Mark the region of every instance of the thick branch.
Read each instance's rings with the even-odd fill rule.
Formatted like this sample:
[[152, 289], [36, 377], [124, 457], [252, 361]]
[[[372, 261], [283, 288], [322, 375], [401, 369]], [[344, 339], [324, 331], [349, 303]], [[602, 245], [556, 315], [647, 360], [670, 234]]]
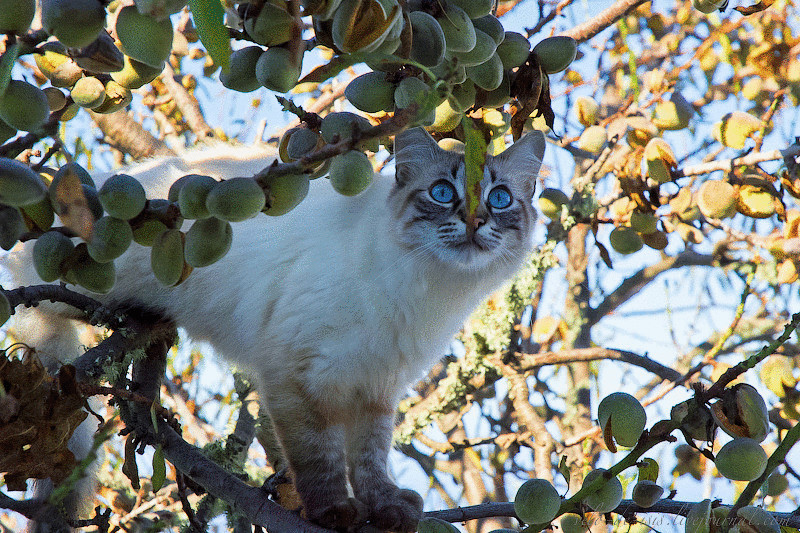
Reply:
[[222, 468], [204, 455], [196, 448], [185, 441], [165, 422], [160, 421], [155, 439], [162, 445], [165, 457], [179, 470], [191, 478], [214, 496], [227, 502], [236, 510], [244, 514], [256, 525], [262, 526], [272, 533], [291, 533], [299, 531], [311, 533], [330, 533], [329, 530], [313, 525], [301, 519], [297, 514], [286, 509], [268, 499], [266, 493], [259, 488], [250, 486]]
[[589, 325], [593, 326], [603, 318], [614, 311], [620, 306], [645, 287], [660, 274], [668, 270], [688, 266], [711, 266], [714, 259], [712, 255], [700, 254], [691, 250], [688, 250], [674, 257], [669, 257], [653, 265], [643, 268], [625, 280], [596, 307], [588, 313]]
[[94, 325], [100, 325], [116, 330], [107, 339], [84, 353], [73, 362], [76, 369], [76, 376], [79, 381], [92, 380], [101, 375], [104, 367], [108, 362], [119, 359], [120, 355], [147, 345], [158, 339], [166, 339], [171, 342], [174, 337], [174, 326], [167, 322], [154, 322], [150, 320], [140, 320], [105, 306], [92, 298], [69, 289], [62, 285], [44, 284], [17, 288], [3, 292], [9, 300], [12, 308], [21, 305], [32, 307], [43, 301], [66, 304], [84, 313], [84, 317], [87, 322]]
[[64, 520], [58, 508], [47, 502], [39, 499], [23, 500], [17, 500], [10, 497], [0, 491], [0, 509], [8, 509], [22, 515], [31, 520], [36, 520], [42, 522], [56, 524], [63, 524]]
[[[154, 430], [148, 409], [135, 405], [129, 418], [121, 411], [123, 419], [130, 429], [134, 430], [137, 436], [149, 444], [161, 444], [165, 457], [178, 470], [192, 479], [212, 495], [225, 501], [254, 524], [265, 528], [272, 533], [288, 533], [300, 531], [311, 533], [331, 533], [325, 529], [306, 522], [299, 515], [284, 508], [269, 499], [264, 491], [257, 487], [252, 487], [207, 457], [198, 449], [185, 441], [168, 422], [158, 419]], [[147, 397], [157, 400], [158, 384], [163, 374], [169, 343], [157, 342], [147, 347], [147, 356], [134, 364], [132, 386]]]
[[109, 114], [99, 114], [90, 111], [90, 115], [111, 144], [116, 148], [137, 160], [158, 156], [176, 155], [165, 143], [155, 137], [141, 126], [126, 110], [123, 109]]
[[528, 431], [535, 436], [534, 443], [534, 467], [538, 477], [552, 481], [552, 457], [555, 450], [555, 441], [545, 425], [545, 421], [536, 411], [530, 402], [530, 392], [524, 372], [516, 365], [501, 365], [501, 370], [508, 381], [509, 387], [508, 395], [512, 402], [513, 408], [513, 415], [519, 426], [518, 434]]
[[167, 61], [164, 71], [161, 76], [162, 81], [172, 97], [173, 100], [182, 115], [184, 120], [193, 133], [197, 136], [198, 140], [202, 140], [214, 137], [214, 132], [204, 119], [203, 113], [196, 98], [179, 82], [175, 78], [175, 72]]
[[43, 284], [21, 287], [9, 290], [1, 290], [5, 294], [13, 308], [19, 305], [24, 305], [28, 307], [33, 307], [44, 301], [67, 304], [85, 313], [86, 320], [93, 325], [101, 324], [114, 328], [123, 325], [125, 318], [122, 314], [104, 306], [100, 302], [80, 293], [71, 290], [62, 285], [55, 285]]

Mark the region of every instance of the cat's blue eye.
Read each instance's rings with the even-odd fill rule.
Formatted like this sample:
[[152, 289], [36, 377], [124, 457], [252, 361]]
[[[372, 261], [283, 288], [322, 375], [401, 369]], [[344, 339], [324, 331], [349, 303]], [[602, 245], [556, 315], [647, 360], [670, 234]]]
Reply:
[[443, 204], [452, 203], [456, 197], [456, 191], [454, 186], [449, 181], [440, 180], [432, 185], [429, 191], [431, 197], [436, 201]]
[[498, 186], [490, 191], [487, 198], [487, 202], [490, 207], [496, 209], [503, 209], [509, 207], [512, 203], [512, 196], [509, 190], [503, 186]]

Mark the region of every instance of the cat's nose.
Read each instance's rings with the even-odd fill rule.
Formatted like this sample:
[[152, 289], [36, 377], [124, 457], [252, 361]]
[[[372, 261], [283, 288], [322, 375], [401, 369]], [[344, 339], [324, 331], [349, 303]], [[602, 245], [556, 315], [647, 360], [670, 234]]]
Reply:
[[470, 217], [465, 214], [467, 213], [461, 213], [460, 217], [461, 221], [465, 223], [468, 233], [473, 233], [479, 228], [486, 223], [486, 218], [482, 216], [474, 216]]

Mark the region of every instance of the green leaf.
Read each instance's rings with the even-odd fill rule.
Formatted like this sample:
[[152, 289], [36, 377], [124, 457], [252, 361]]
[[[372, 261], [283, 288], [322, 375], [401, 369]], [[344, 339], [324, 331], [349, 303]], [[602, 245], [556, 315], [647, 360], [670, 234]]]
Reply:
[[5, 92], [11, 77], [11, 71], [17, 59], [20, 46], [19, 42], [9, 46], [0, 58], [0, 96]]
[[657, 481], [659, 472], [659, 466], [656, 460], [651, 458], [646, 457], [639, 460], [637, 464], [639, 472], [638, 480], [640, 481], [647, 480], [655, 482]]
[[151, 481], [154, 493], [159, 491], [163, 486], [166, 476], [166, 467], [162, 445], [159, 444], [156, 448], [154, 452], [152, 463], [153, 475], [152, 473]]
[[199, 37], [215, 64], [220, 65], [224, 72], [228, 72], [231, 52], [229, 32], [223, 22], [224, 10], [219, 0], [190, 0], [189, 3]]
[[[480, 183], [483, 178], [483, 170], [485, 165], [487, 144], [482, 132], [476, 127], [471, 117], [464, 116], [461, 123], [464, 131], [465, 143], [465, 197], [467, 201], [468, 211], [467, 217], [469, 222], [474, 220], [481, 197], [481, 188]], [[475, 227], [474, 223], [468, 222], [468, 226]]]
[[568, 486], [571, 478], [571, 475], [569, 466], [567, 463], [567, 456], [562, 454], [558, 467], [558, 471], [562, 476], [565, 480]]

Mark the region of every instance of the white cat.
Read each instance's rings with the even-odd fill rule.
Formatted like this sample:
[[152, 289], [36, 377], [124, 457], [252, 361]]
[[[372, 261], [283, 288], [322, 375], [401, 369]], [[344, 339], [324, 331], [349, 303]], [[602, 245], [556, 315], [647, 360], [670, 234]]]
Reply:
[[[309, 519], [327, 527], [345, 529], [366, 508], [369, 521], [380, 529], [413, 532], [422, 512], [422, 500], [415, 492], [399, 489], [387, 476], [387, 459], [396, 406], [401, 394], [440, 356], [469, 313], [500, 284], [512, 276], [532, 249], [533, 192], [545, 145], [541, 132], [528, 134], [497, 157], [487, 157], [482, 187], [483, 192], [473, 227], [466, 224], [463, 155], [442, 150], [424, 130], [415, 128], [396, 136], [396, 179], [378, 175], [367, 191], [355, 197], [339, 196], [325, 180], [313, 180], [308, 198], [284, 217], [259, 216], [235, 225], [231, 251], [216, 264], [195, 270], [185, 282], [173, 289], [160, 285], [150, 272], [149, 249], [134, 244], [117, 262], [117, 282], [110, 294], [97, 298], [111, 305], [144, 307], [175, 321], [192, 339], [208, 341], [217, 351], [257, 378]], [[269, 163], [246, 148], [212, 154], [157, 160], [124, 171], [142, 181], [150, 198], [166, 198], [170, 183], [185, 173], [202, 173], [221, 179], [254, 174]], [[74, 328], [44, 307], [18, 313], [31, 345], [61, 361], [68, 346], [75, 350]], [[16, 250], [8, 262], [18, 285], [39, 283], [29, 261], [31, 242]], [[349, 484], [357, 501], [347, 498]]]

